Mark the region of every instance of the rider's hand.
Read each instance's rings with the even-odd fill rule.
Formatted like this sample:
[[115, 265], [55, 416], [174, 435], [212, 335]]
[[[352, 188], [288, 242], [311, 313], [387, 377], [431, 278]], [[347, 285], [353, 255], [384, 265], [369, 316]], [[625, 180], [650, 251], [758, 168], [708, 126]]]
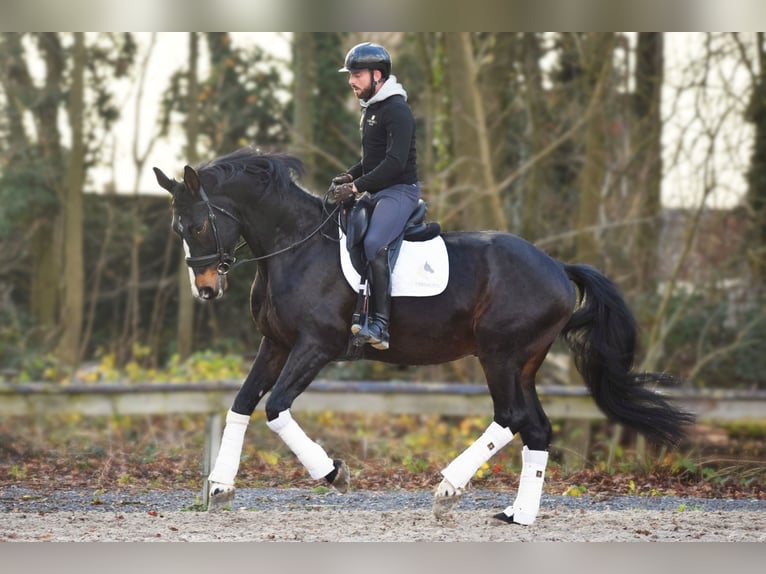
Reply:
[[351, 174], [347, 173], [342, 173], [335, 176], [332, 180], [332, 184], [339, 185], [352, 182], [354, 178]]
[[351, 182], [338, 185], [334, 187], [333, 194], [336, 202], [344, 203], [351, 199], [353, 199], [355, 194], [355, 188], [354, 183]]

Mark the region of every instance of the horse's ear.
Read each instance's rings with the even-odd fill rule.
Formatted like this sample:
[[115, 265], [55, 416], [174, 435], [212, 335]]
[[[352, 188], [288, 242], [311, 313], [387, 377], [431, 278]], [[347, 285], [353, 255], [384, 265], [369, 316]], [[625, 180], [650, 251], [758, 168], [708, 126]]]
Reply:
[[196, 171], [190, 166], [186, 165], [184, 169], [184, 181], [186, 188], [194, 195], [198, 197], [201, 186], [199, 177]]
[[159, 185], [170, 193], [172, 194], [176, 183], [175, 180], [168, 177], [158, 168], [154, 166], [153, 170], [157, 179]]

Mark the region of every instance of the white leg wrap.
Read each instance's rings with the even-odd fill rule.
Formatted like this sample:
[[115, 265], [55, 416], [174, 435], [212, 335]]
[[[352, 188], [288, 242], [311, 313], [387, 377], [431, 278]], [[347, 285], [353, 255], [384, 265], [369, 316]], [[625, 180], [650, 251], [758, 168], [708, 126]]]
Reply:
[[250, 416], [238, 414], [230, 410], [227, 414], [225, 426], [219, 451], [213, 470], [209, 476], [209, 481], [233, 487], [235, 477], [239, 466], [245, 433], [250, 420]]
[[544, 481], [545, 470], [547, 465], [548, 451], [532, 451], [525, 446], [522, 451], [522, 458], [523, 464], [517, 496], [513, 504], [503, 511], [506, 516], [513, 517], [513, 521], [519, 524], [530, 525], [534, 522], [539, 510], [541, 497]]
[[317, 479], [325, 476], [335, 469], [333, 463], [321, 446], [309, 438], [292, 417], [289, 410], [281, 411], [277, 418], [267, 422], [267, 426], [279, 436], [292, 451], [306, 468], [313, 479]]
[[477, 441], [472, 444], [445, 468], [441, 473], [455, 488], [463, 488], [480, 467], [494, 454], [512, 441], [513, 434], [509, 428], [501, 426], [493, 421]]

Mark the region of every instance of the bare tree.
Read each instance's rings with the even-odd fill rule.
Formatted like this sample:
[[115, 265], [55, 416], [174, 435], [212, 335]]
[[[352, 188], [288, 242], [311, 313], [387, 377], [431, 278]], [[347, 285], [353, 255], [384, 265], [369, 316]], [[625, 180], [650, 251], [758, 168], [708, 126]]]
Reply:
[[590, 115], [585, 130], [585, 155], [578, 183], [579, 199], [577, 219], [577, 227], [580, 232], [576, 240], [577, 260], [600, 266], [600, 249], [597, 233], [591, 229], [599, 222], [603, 192], [606, 186], [606, 169], [609, 144], [606, 131], [607, 113], [607, 100], [609, 96], [609, 82], [612, 71], [613, 52], [616, 39], [614, 33], [587, 33], [582, 41], [581, 60], [582, 77], [581, 86], [583, 96], [593, 111]]
[[[30, 251], [28, 259], [31, 265], [30, 282], [30, 310], [40, 333], [48, 340], [53, 339], [58, 332], [60, 299], [60, 283], [62, 259], [61, 247], [60, 186], [63, 163], [58, 118], [61, 89], [65, 68], [62, 49], [57, 34], [52, 33], [35, 36], [39, 47], [44, 65], [44, 79], [39, 87], [34, 83], [27, 63], [28, 51], [23, 35], [15, 32], [4, 32], [2, 37], [3, 69], [0, 79], [8, 99], [15, 104], [7, 107], [10, 140], [8, 166], [13, 169], [24, 169], [40, 174], [36, 194], [44, 208], [35, 211], [38, 217], [28, 223]], [[33, 118], [36, 137], [29, 135], [23, 118], [26, 113]]]
[[57, 356], [68, 365], [76, 365], [80, 357], [80, 346], [83, 322], [84, 298], [83, 233], [83, 187], [85, 179], [85, 147], [84, 134], [86, 53], [84, 33], [74, 33], [71, 80], [67, 106], [69, 126], [71, 133], [71, 147], [67, 159], [63, 193], [64, 207], [64, 232], [63, 236], [64, 256], [64, 294], [61, 320], [63, 333], [58, 344]]
[[[753, 87], [746, 118], [753, 123], [755, 129], [754, 143], [748, 175], [748, 187], [746, 201], [750, 222], [749, 234], [751, 239], [748, 256], [751, 271], [761, 291], [766, 290], [766, 34], [758, 31], [754, 47], [755, 56], [753, 64], [749, 66]], [[750, 61], [741, 42], [737, 37], [745, 62]]]
[[445, 38], [446, 53], [449, 63], [450, 93], [451, 99], [455, 190], [459, 190], [462, 199], [457, 207], [466, 226], [470, 226], [503, 230], [508, 229], [500, 194], [493, 171], [489, 137], [483, 101], [479, 88], [478, 67], [475, 57], [471, 33], [446, 33]]
[[315, 150], [314, 119], [316, 115], [315, 107], [316, 65], [314, 36], [312, 32], [298, 32], [293, 34], [294, 72], [293, 103], [293, 122], [291, 134], [291, 147], [294, 153], [302, 158], [306, 169], [305, 184], [310, 189], [314, 189], [317, 182], [313, 180], [316, 169]]
[[[2, 174], [4, 187], [10, 185], [23, 217], [13, 222], [21, 233], [29, 233], [31, 272], [31, 308], [37, 327], [49, 338], [36, 342], [54, 350], [63, 365], [73, 366], [79, 359], [84, 309], [83, 195], [88, 167], [100, 162], [103, 152], [98, 144], [99, 134], [110, 130], [120, 111], [113, 103], [113, 79], [124, 76], [130, 67], [134, 45], [130, 34], [40, 33], [18, 34], [8, 33], [3, 36], [4, 68], [3, 85], [13, 105], [7, 107], [10, 130], [4, 130], [6, 161], [11, 161], [12, 169]], [[35, 82], [30, 72], [32, 60], [42, 65], [35, 67]], [[66, 129], [60, 132], [61, 120], [67, 123]], [[33, 122], [21, 121], [24, 116]]]
[[631, 168], [632, 176], [630, 186], [631, 194], [640, 199], [637, 216], [639, 222], [635, 229], [635, 240], [629, 258], [634, 270], [631, 274], [639, 291], [655, 291], [657, 283], [657, 253], [661, 210], [662, 146], [661, 142], [662, 130], [661, 103], [664, 66], [664, 33], [639, 33], [636, 50], [634, 107], [635, 126], [632, 131], [631, 148], [632, 155]]
[[[720, 298], [719, 278], [725, 270], [690, 264], [690, 260], [700, 239], [702, 224], [718, 195], [727, 191], [726, 182], [732, 174], [721, 175], [722, 170], [730, 170], [737, 162], [736, 156], [742, 148], [745, 135], [740, 119], [744, 106], [739, 93], [732, 89], [736, 67], [731, 66], [736, 49], [724, 34], [705, 34], [698, 48], [699, 56], [684, 64], [670, 87], [669, 108], [665, 113], [664, 127], [671, 130], [669, 139], [675, 143], [665, 153], [666, 176], [672, 181], [680, 181], [686, 192], [682, 200], [688, 215], [678, 251], [661, 253], [660, 258], [668, 268], [661, 286], [660, 301], [651, 318], [642, 368], [649, 370], [662, 369], [668, 359], [667, 350], [668, 337], [679, 324], [695, 311], [694, 302], [705, 296]], [[708, 353], [692, 359], [709, 365]], [[698, 374], [703, 365], [691, 369], [692, 373]], [[711, 285], [712, 292], [705, 294], [706, 285]]]
[[122, 341], [119, 347], [119, 359], [122, 364], [130, 356], [141, 339], [140, 308], [140, 291], [141, 273], [140, 250], [144, 237], [139, 184], [149, 157], [158, 139], [158, 133], [152, 134], [143, 152], [139, 148], [141, 134], [140, 129], [142, 115], [141, 111], [144, 103], [144, 92], [148, 67], [156, 42], [156, 33], [152, 33], [143, 59], [140, 65], [135, 99], [132, 155], [133, 163], [135, 168], [132, 189], [133, 200], [132, 205], [132, 230], [129, 256], [130, 270], [126, 287], [125, 318], [122, 334]]
[[[533, 32], [523, 33], [523, 54], [524, 102], [526, 107], [529, 124], [527, 135], [529, 148], [529, 156], [534, 157], [541, 153], [546, 144], [546, 107], [543, 83], [543, 73], [541, 67], [542, 51], [538, 34]], [[541, 207], [541, 196], [544, 192], [544, 175], [546, 167], [544, 161], [536, 161], [531, 166], [524, 180], [522, 216], [521, 221], [521, 234], [532, 241], [537, 237], [540, 229], [539, 222]]]
[[[198, 99], [199, 95], [198, 78], [199, 44], [199, 32], [189, 32], [188, 79], [188, 113], [185, 126], [186, 142], [186, 162], [192, 165], [198, 161], [197, 145], [199, 133]], [[179, 357], [183, 359], [191, 355], [193, 348], [193, 339], [194, 315], [193, 298], [189, 283], [189, 270], [184, 260], [180, 258], [178, 269], [178, 326], [177, 330], [178, 350]]]

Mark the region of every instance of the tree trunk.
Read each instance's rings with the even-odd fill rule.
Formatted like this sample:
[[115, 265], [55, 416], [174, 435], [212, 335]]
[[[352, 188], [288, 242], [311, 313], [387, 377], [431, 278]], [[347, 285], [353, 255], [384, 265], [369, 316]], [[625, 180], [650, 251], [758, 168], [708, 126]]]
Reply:
[[140, 180], [147, 160], [157, 140], [157, 135], [153, 134], [143, 152], [139, 150], [140, 129], [147, 71], [156, 41], [156, 34], [152, 34], [148, 47], [140, 68], [134, 113], [134, 138], [132, 148], [132, 157], [135, 169], [132, 193], [134, 200], [131, 205], [132, 219], [132, 233], [129, 257], [130, 267], [126, 291], [125, 317], [122, 340], [119, 351], [120, 364], [135, 356], [135, 349], [141, 338], [141, 304], [140, 291], [141, 269], [140, 251], [144, 239], [142, 205], [139, 197], [140, 189]]
[[41, 337], [35, 337], [45, 346], [54, 340], [58, 332], [58, 319], [59, 305], [61, 300], [59, 291], [61, 275], [58, 271], [61, 261], [60, 252], [57, 246], [61, 244], [56, 240], [59, 221], [57, 217], [50, 219], [42, 219], [36, 222], [31, 233], [30, 252], [31, 277], [30, 282], [30, 311]]
[[442, 34], [431, 32], [420, 32], [415, 36], [417, 53], [422, 62], [424, 73], [424, 87], [420, 97], [421, 101], [420, 112], [422, 123], [417, 135], [418, 141], [418, 171], [420, 180], [424, 183], [422, 191], [428, 202], [428, 218], [440, 221], [445, 228], [451, 227], [445, 217], [451, 202], [443, 184], [443, 174], [451, 163], [451, 154], [449, 147], [450, 116], [448, 103], [442, 95], [447, 90], [445, 74], [446, 66]]
[[[525, 103], [527, 110], [529, 126], [528, 135], [529, 157], [535, 157], [542, 152], [545, 147], [545, 97], [542, 82], [542, 73], [540, 65], [541, 50], [537, 33], [529, 32], [523, 34], [523, 58]], [[523, 204], [521, 212], [521, 235], [531, 241], [535, 240], [539, 234], [540, 200], [544, 185], [545, 161], [536, 161], [530, 169], [524, 179], [523, 194]]]
[[579, 200], [577, 219], [578, 234], [576, 244], [577, 260], [597, 266], [602, 266], [602, 260], [596, 228], [600, 215], [602, 192], [605, 186], [606, 166], [608, 154], [608, 142], [606, 138], [606, 121], [607, 85], [612, 69], [612, 55], [615, 38], [613, 33], [588, 33], [583, 42], [582, 59], [582, 93], [586, 104], [591, 111], [585, 130], [585, 155], [578, 182]]
[[88, 282], [91, 287], [88, 297], [89, 300], [85, 314], [84, 328], [80, 348], [80, 352], [81, 356], [85, 356], [97, 317], [97, 306], [101, 292], [101, 287], [104, 275], [108, 262], [108, 254], [111, 247], [114, 227], [113, 223], [114, 219], [114, 206], [111, 200], [106, 201], [106, 220], [104, 228], [104, 234], [100, 244], [99, 255], [96, 261], [91, 277]]
[[[9, 139], [12, 143], [9, 160], [17, 171], [38, 169], [32, 164], [38, 161], [47, 165], [49, 175], [41, 177], [50, 194], [59, 199], [59, 183], [62, 173], [58, 125], [55, 120], [59, 94], [58, 89], [63, 73], [63, 65], [60, 58], [49, 55], [60, 51], [55, 34], [49, 37], [47, 42], [40, 41], [46, 67], [44, 87], [38, 88], [34, 86], [27, 66], [25, 49], [22, 43], [22, 33], [6, 32], [2, 34], [2, 71], [0, 81], [8, 102], [15, 104], [6, 106], [9, 134]], [[46, 343], [56, 335], [58, 321], [61, 253], [57, 248], [61, 246], [57, 238], [59, 227], [58, 205], [47, 209], [45, 215], [28, 222], [30, 279], [29, 289], [30, 313], [41, 334], [40, 341]], [[24, 124], [24, 115], [30, 113], [37, 129], [38, 139], [29, 138]], [[47, 91], [54, 91], [54, 98], [46, 97]]]
[[32, 245], [34, 266], [32, 282], [33, 310], [43, 332], [49, 329], [46, 342], [51, 342], [60, 335], [60, 324], [62, 299], [63, 253], [63, 224], [64, 194], [61, 188], [64, 170], [58, 121], [59, 103], [62, 98], [61, 88], [64, 75], [63, 49], [57, 33], [44, 33], [39, 35], [38, 42], [46, 63], [44, 87], [35, 93], [35, 101], [30, 102], [38, 136], [37, 145], [40, 155], [50, 165], [46, 185], [59, 202], [55, 210], [49, 217], [40, 219], [35, 229]]
[[754, 142], [750, 166], [747, 176], [748, 186], [746, 197], [746, 204], [748, 208], [749, 220], [748, 262], [755, 284], [761, 290], [766, 289], [766, 37], [762, 31], [756, 34], [757, 74], [750, 104], [748, 118], [754, 125]]
[[84, 103], [86, 55], [84, 32], [74, 33], [71, 83], [67, 106], [69, 125], [71, 132], [71, 148], [68, 156], [64, 184], [64, 274], [64, 299], [61, 317], [62, 329], [62, 337], [58, 344], [57, 352], [58, 358], [65, 364], [75, 368], [80, 358], [80, 346], [83, 323], [84, 295], [83, 226], [83, 187], [85, 178]]
[[660, 225], [661, 199], [662, 159], [661, 137], [662, 133], [661, 94], [664, 67], [663, 50], [663, 33], [639, 33], [636, 54], [634, 113], [635, 126], [631, 134], [633, 159], [632, 164], [631, 192], [639, 197], [638, 217], [639, 223], [635, 230], [635, 241], [631, 242], [634, 251], [629, 258], [632, 269], [633, 283], [640, 292], [655, 292], [657, 284], [657, 253]]
[[158, 365], [162, 351], [162, 329], [168, 309], [168, 301], [172, 299], [172, 289], [167, 289], [168, 280], [176, 275], [174, 263], [176, 259], [173, 255], [175, 251], [174, 247], [178, 242], [174, 233], [169, 228], [162, 261], [162, 268], [159, 277], [159, 287], [155, 296], [152, 308], [151, 320], [146, 339], [152, 351], [152, 364]]
[[[186, 155], [186, 162], [192, 165], [198, 161], [197, 150], [197, 142], [199, 129], [198, 104], [198, 74], [197, 69], [199, 53], [199, 40], [198, 33], [192, 31], [189, 35], [189, 59], [188, 96], [188, 113], [186, 123], [186, 138], [187, 142]], [[183, 258], [179, 260], [178, 277], [178, 293], [179, 297], [178, 310], [178, 328], [177, 332], [178, 346], [178, 354], [181, 360], [186, 359], [193, 351], [194, 316], [193, 297], [189, 282], [189, 270]]]
[[474, 56], [471, 36], [469, 32], [446, 33], [446, 51], [449, 64], [449, 80], [452, 110], [453, 155], [457, 198], [453, 204], [461, 215], [460, 222], [464, 228], [488, 228], [502, 230], [508, 229], [500, 193], [493, 174], [489, 137], [483, 103], [478, 83], [478, 70]]
[[131, 356], [139, 338], [140, 310], [139, 284], [140, 278], [140, 259], [139, 254], [142, 241], [142, 235], [139, 229], [140, 208], [137, 200], [132, 207], [132, 224], [134, 228], [132, 233], [129, 254], [129, 272], [126, 284], [124, 321], [118, 353], [118, 362], [123, 365]]
[[293, 34], [293, 68], [294, 74], [293, 97], [293, 122], [291, 134], [291, 151], [303, 160], [305, 171], [303, 183], [307, 189], [317, 189], [317, 183], [315, 179], [316, 169], [316, 156], [314, 152], [315, 138], [314, 130], [315, 106], [315, 90], [317, 73], [316, 66], [314, 32], [298, 32]]

